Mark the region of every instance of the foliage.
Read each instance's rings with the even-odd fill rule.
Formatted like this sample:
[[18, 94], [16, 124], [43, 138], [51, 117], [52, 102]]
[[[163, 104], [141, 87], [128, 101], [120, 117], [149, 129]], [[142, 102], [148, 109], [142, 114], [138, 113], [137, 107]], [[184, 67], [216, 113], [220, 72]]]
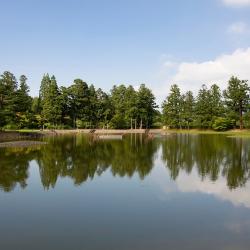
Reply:
[[181, 95], [180, 88], [175, 84], [173, 85], [172, 85], [170, 89], [170, 93], [165, 100], [162, 105], [164, 120], [167, 125], [171, 127], [180, 128], [181, 128], [181, 118], [182, 104], [183, 100]]
[[219, 118], [216, 118], [212, 126], [213, 129], [217, 131], [225, 131], [233, 128], [235, 123], [235, 121], [228, 118], [221, 117], [217, 117]]
[[249, 103], [249, 91], [250, 89], [247, 83], [247, 80], [240, 80], [236, 77], [231, 77], [228, 84], [228, 88], [224, 91], [224, 96], [226, 100], [226, 104], [228, 108], [229, 109], [235, 113], [235, 114], [237, 118], [237, 112], [239, 117], [240, 127], [242, 130], [243, 126], [243, 112], [247, 111], [247, 110]]
[[114, 85], [110, 92], [106, 92], [99, 88], [96, 89], [94, 85], [89, 85], [81, 79], [75, 79], [71, 85], [67, 87], [59, 87], [55, 76], [46, 74], [42, 77], [39, 93], [39, 97], [31, 97], [29, 93], [28, 79], [25, 75], [21, 75], [18, 82], [12, 72], [4, 71], [0, 77], [0, 129], [5, 128], [19, 129], [30, 128], [86, 128], [90, 129], [97, 128], [113, 128], [118, 129], [162, 127], [164, 125], [174, 128], [188, 129], [193, 128], [206, 129], [225, 130], [232, 127], [250, 127], [250, 116], [249, 87], [246, 80], [241, 80], [236, 77], [231, 77], [228, 83], [227, 89], [222, 93], [219, 87], [214, 83], [209, 89], [206, 85], [202, 85], [196, 97], [190, 90], [183, 94], [177, 84], [172, 85], [169, 93], [162, 104], [162, 114], [158, 108], [155, 101], [155, 97], [151, 90], [142, 83], [137, 91], [132, 85]]

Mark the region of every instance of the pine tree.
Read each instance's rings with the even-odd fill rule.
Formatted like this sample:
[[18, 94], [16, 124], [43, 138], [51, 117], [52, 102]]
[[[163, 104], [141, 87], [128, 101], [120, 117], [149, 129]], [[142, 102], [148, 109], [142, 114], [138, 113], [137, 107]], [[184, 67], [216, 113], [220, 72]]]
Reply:
[[190, 124], [192, 124], [195, 118], [194, 114], [195, 108], [195, 99], [194, 99], [192, 91], [187, 91], [185, 95], [183, 97], [183, 113], [184, 125], [187, 126], [188, 130], [190, 128]]
[[97, 123], [97, 96], [96, 91], [94, 85], [90, 85], [89, 88], [88, 93], [89, 91], [89, 111], [88, 115], [89, 117], [90, 127], [96, 127]]
[[126, 89], [125, 85], [121, 84], [123, 85], [115, 86], [114, 85], [111, 91], [111, 103], [114, 110], [113, 109], [114, 114], [111, 120], [111, 125], [115, 128], [126, 128], [125, 113], [125, 104], [126, 100], [125, 99], [126, 93]]
[[173, 84], [170, 89], [170, 93], [165, 100], [162, 105], [164, 122], [169, 126], [174, 128], [181, 127], [181, 116], [182, 106], [181, 108], [182, 101], [182, 97], [180, 92], [180, 88], [177, 86], [179, 85]]
[[71, 119], [72, 117], [74, 127], [77, 127], [77, 119], [81, 124], [84, 122], [89, 122], [90, 118], [89, 112], [90, 108], [89, 101], [89, 92], [87, 83], [83, 81], [80, 79], [74, 79], [74, 84], [69, 87], [69, 100], [71, 112]]
[[5, 71], [0, 77], [0, 119], [1, 117], [0, 125], [2, 126], [8, 124], [14, 124], [16, 119], [17, 102], [16, 102], [17, 82], [15, 76], [11, 73], [7, 71]]
[[247, 80], [241, 80], [236, 77], [232, 76], [229, 81], [227, 89], [223, 93], [226, 100], [226, 104], [228, 108], [234, 111], [236, 117], [238, 117], [240, 128], [241, 130], [243, 127], [243, 114], [246, 110], [249, 102], [249, 91], [250, 89], [247, 83]]
[[210, 128], [212, 125], [212, 121], [211, 104], [211, 100], [210, 91], [208, 90], [206, 85], [202, 85], [202, 88], [199, 90], [197, 98], [196, 107], [196, 111], [197, 125], [201, 128]]
[[52, 76], [51, 79], [47, 73], [43, 78], [41, 83], [40, 92], [40, 97], [41, 105], [42, 109], [41, 114], [44, 121], [55, 127], [60, 122], [61, 118], [61, 112], [62, 114], [60, 99], [60, 95], [57, 84], [55, 76]]
[[24, 113], [25, 112], [29, 112], [31, 109], [32, 99], [29, 95], [29, 87], [26, 82], [27, 82], [27, 78], [25, 75], [21, 75], [20, 78], [20, 85], [18, 90], [17, 91], [17, 96], [16, 100], [17, 104], [17, 111], [20, 112]]
[[213, 84], [210, 89], [210, 110], [214, 121], [216, 118], [224, 115], [224, 108], [223, 104], [221, 91], [218, 85], [214, 84]]
[[133, 87], [131, 85], [127, 87], [125, 94], [125, 117], [126, 127], [129, 128], [129, 127], [132, 128], [136, 118], [137, 118], [138, 111], [137, 102], [137, 93]]

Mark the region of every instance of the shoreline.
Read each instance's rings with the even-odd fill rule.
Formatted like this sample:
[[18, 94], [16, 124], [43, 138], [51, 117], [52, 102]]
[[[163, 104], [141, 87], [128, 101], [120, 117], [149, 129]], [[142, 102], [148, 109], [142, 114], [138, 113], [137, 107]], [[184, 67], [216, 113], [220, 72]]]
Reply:
[[226, 131], [203, 130], [195, 129], [189, 129], [191, 130], [183, 129], [171, 129], [167, 130], [161, 129], [152, 129], [148, 130], [144, 129], [103, 129], [72, 129], [68, 130], [26, 130], [0, 131], [0, 142], [9, 141], [20, 139], [35, 139], [42, 138], [46, 136], [69, 135], [75, 134], [104, 135], [114, 135], [137, 134], [143, 134], [148, 133], [152, 135], [157, 135], [180, 134], [217, 134], [226, 135], [232, 137], [250, 137], [250, 130], [248, 129], [241, 130], [237, 129]]

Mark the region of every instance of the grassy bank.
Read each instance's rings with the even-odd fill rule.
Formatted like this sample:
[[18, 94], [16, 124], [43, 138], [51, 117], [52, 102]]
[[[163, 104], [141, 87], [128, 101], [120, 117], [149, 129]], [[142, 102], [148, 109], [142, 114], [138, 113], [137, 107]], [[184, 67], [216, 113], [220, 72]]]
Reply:
[[189, 134], [217, 134], [226, 135], [232, 137], [250, 137], [250, 131], [249, 129], [245, 129], [241, 130], [237, 129], [227, 131], [223, 131], [205, 130], [193, 129], [187, 130], [189, 129], [172, 129], [168, 130], [163, 130], [167, 133], [172, 133]]

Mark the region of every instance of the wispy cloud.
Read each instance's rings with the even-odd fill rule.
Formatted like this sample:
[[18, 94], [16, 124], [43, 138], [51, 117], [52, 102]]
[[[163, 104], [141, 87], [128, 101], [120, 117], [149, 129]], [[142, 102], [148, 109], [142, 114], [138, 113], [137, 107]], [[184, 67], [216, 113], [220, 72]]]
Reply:
[[235, 7], [239, 7], [250, 6], [250, 0], [222, 0], [223, 3], [228, 6]]
[[234, 23], [229, 26], [227, 31], [229, 32], [227, 33], [236, 34], [244, 34], [248, 33], [248, 28], [246, 23], [242, 22], [236, 22]]

